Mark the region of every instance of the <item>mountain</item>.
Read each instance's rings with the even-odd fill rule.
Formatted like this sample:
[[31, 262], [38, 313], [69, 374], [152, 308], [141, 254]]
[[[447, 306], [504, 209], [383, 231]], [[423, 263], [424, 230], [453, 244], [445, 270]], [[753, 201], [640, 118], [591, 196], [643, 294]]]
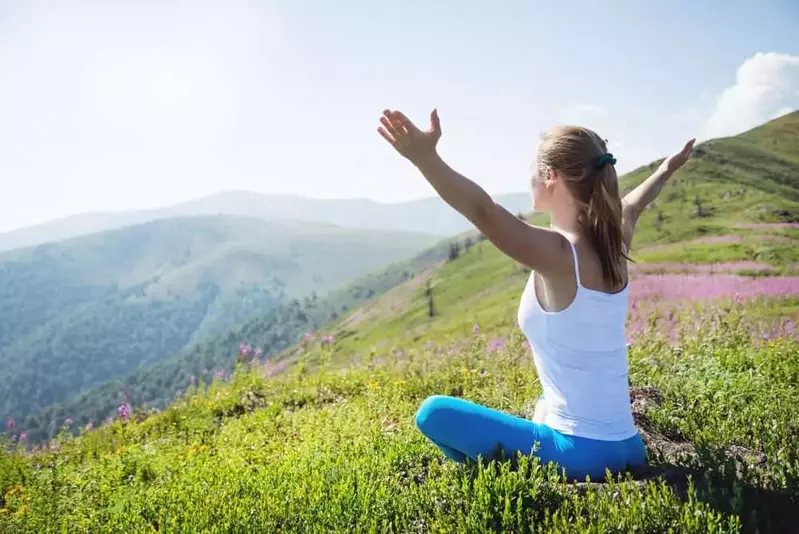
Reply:
[[[302, 332], [325, 318], [303, 321], [297, 306], [252, 321], [182, 354], [183, 384], [208, 357], [231, 366], [240, 341], [266, 347], [276, 339], [299, 339], [275, 354], [266, 365], [241, 366], [235, 374], [203, 381], [170, 395], [171, 405], [158, 413], [134, 398], [132, 416], [101, 425], [101, 419], [80, 420], [74, 412], [58, 412], [57, 431], [69, 415], [76, 438], [61, 435], [44, 451], [10, 454], [0, 449], [0, 531], [75, 530], [129, 532], [171, 530], [198, 532], [226, 528], [248, 532], [370, 531], [427, 532], [529, 532], [534, 528], [548, 532], [793, 532], [799, 522], [795, 501], [799, 496], [799, 398], [795, 324], [799, 321], [799, 276], [789, 269], [799, 261], [799, 203], [794, 196], [799, 189], [799, 115], [795, 114], [742, 135], [699, 145], [696, 156], [666, 187], [655, 205], [642, 216], [635, 247], [628, 331], [633, 410], [650, 452], [649, 469], [631, 474], [637, 478], [571, 483], [554, 469], [520, 459], [517, 465], [456, 465], [418, 430], [414, 415], [425, 398], [437, 394], [468, 399], [528, 419], [541, 392], [528, 346], [515, 324], [518, 301], [529, 273], [484, 240], [453, 239], [463, 247], [435, 246], [406, 277], [400, 261], [384, 278], [381, 270], [351, 286], [352, 295], [374, 284], [375, 294], [360, 306], [329, 306], [339, 311], [305, 343]], [[710, 265], [723, 272], [743, 271], [744, 275], [641, 275], [639, 269], [699, 269]], [[755, 262], [767, 266], [774, 276], [745, 275]], [[638, 182], [647, 168], [623, 178], [626, 191]], [[142, 378], [154, 389], [161, 374], [152, 371]], [[119, 396], [112, 383], [104, 393]]]
[[[298, 220], [328, 224], [350, 228], [405, 231], [447, 236], [468, 230], [470, 223], [437, 197], [399, 203], [380, 203], [365, 199], [350, 199], [332, 200], [307, 198], [294, 195], [268, 195], [250, 192], [230, 191], [159, 209], [117, 213], [91, 213], [76, 215], [0, 234], [0, 250], [6, 250], [61, 240], [77, 236], [119, 228], [160, 219], [185, 216], [226, 215], [254, 217], [265, 220]], [[513, 212], [528, 211], [531, 203], [529, 193], [509, 193], [495, 196], [495, 200]]]
[[164, 219], [116, 230], [4, 253], [0, 265], [0, 378], [4, 386], [0, 392], [0, 415], [20, 418], [143, 365], [156, 363], [216, 334], [296, 299], [315, 300], [322, 294], [386, 264], [413, 254], [433, 242], [434, 237], [404, 232], [356, 230], [305, 222], [271, 222], [245, 217], [211, 216]]
[[[136, 403], [164, 406], [185, 389], [193, 375], [197, 381], [210, 379], [215, 370], [229, 372], [234, 366], [238, 344], [245, 341], [262, 349], [272, 359], [292, 358], [290, 347], [307, 332], [322, 327], [333, 332], [343, 353], [363, 356], [375, 348], [409, 345], [422, 337], [429, 324], [425, 282], [435, 281], [434, 304], [443, 312], [449, 305], [464, 324], [487, 315], [499, 317], [499, 310], [512, 311], [520, 289], [528, 273], [503, 256], [473, 230], [439, 243], [413, 258], [376, 271], [314, 302], [290, 303], [199, 344], [155, 366], [144, 367], [32, 416], [25, 424], [37, 437], [59, 431], [55, 423], [69, 416], [82, 423], [97, 422], [114, 413], [124, 391]], [[745, 271], [754, 268], [775, 274], [788, 273], [799, 263], [799, 229], [779, 226], [799, 219], [799, 113], [793, 113], [733, 138], [712, 140], [696, 147], [694, 158], [667, 185], [657, 201], [640, 217], [633, 254], [635, 265], [643, 269], [691, 269], [692, 263], [730, 263], [728, 269]], [[621, 178], [622, 189], [629, 192], [658, 166], [659, 160]], [[469, 256], [469, 260], [441, 263], [456, 256]], [[532, 215], [536, 223], [547, 224], [544, 216]], [[452, 244], [460, 245], [453, 255]], [[689, 262], [682, 268], [675, 262]]]

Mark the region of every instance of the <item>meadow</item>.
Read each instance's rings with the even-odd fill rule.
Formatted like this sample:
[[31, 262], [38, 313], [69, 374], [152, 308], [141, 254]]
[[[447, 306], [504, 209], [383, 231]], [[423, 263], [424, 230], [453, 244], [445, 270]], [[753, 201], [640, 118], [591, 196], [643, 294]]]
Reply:
[[[238, 329], [220, 340], [216, 350], [233, 351], [236, 365], [202, 369], [189, 376], [165, 410], [123, 398], [114, 416], [77, 427], [69, 412], [58, 422], [62, 432], [48, 441], [28, 443], [24, 428], [8, 420], [0, 456], [0, 531], [5, 532], [728, 532], [785, 532], [799, 529], [799, 353], [798, 188], [792, 185], [799, 163], [792, 151], [799, 136], [799, 112], [740, 137], [701, 145], [685, 172], [664, 188], [662, 201], [643, 214], [632, 257], [628, 327], [631, 399], [636, 422], [648, 445], [648, 468], [602, 481], [569, 482], [555, 465], [542, 465], [532, 456], [493, 458], [461, 466], [450, 461], [416, 429], [414, 415], [424, 398], [438, 394], [457, 396], [526, 417], [541, 393], [529, 349], [516, 324], [517, 303], [529, 273], [472, 232], [446, 260], [427, 263], [407, 278], [311, 331], [290, 332], [295, 343], [266, 357], [273, 328]], [[624, 179], [627, 188], [651, 169], [644, 168]], [[751, 156], [754, 145], [763, 147], [764, 159]]]
[[[192, 376], [175, 402], [163, 412], [123, 403], [114, 419], [71, 435], [67, 419], [62, 434], [47, 444], [27, 448], [20, 433], [9, 432], [17, 452], [4, 452], [0, 460], [0, 526], [3, 532], [476, 532], [630, 532], [705, 532], [780, 531], [799, 522], [793, 504], [799, 496], [799, 358], [799, 277], [673, 273], [633, 274], [629, 323], [630, 378], [638, 426], [647, 438], [651, 462], [647, 471], [604, 482], [568, 483], [554, 465], [544, 466], [526, 456], [514, 467], [500, 458], [463, 466], [450, 462], [416, 430], [413, 415], [423, 399], [432, 394], [456, 395], [519, 415], [529, 415], [539, 390], [529, 348], [515, 326], [515, 300], [492, 306], [493, 295], [470, 295], [485, 304], [474, 308], [446, 295], [466, 278], [479, 278], [474, 287], [489, 286], [486, 275], [523, 280], [526, 275], [482, 242], [438, 270], [438, 316], [416, 321], [414, 307], [425, 310], [425, 287], [419, 280], [406, 318], [370, 316], [369, 324], [382, 331], [382, 347], [354, 334], [346, 319], [326, 330], [311, 333], [278, 360], [262, 360], [257, 348], [241, 339], [239, 364], [233, 374], [218, 369], [208, 384]], [[397, 294], [388, 293], [380, 300], [396, 304]], [[519, 293], [518, 284], [509, 284], [508, 294]]]

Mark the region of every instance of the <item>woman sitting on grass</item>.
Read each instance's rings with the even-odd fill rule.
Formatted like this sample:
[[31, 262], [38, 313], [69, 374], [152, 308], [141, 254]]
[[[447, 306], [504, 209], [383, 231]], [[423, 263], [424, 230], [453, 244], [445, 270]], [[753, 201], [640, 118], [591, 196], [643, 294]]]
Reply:
[[437, 395], [425, 399], [415, 416], [418, 428], [450, 458], [458, 462], [489, 458], [500, 450], [513, 459], [518, 453], [538, 455], [542, 463], [555, 462], [572, 479], [604, 480], [606, 469], [615, 474], [644, 465], [647, 451], [633, 421], [629, 395], [625, 324], [628, 308], [628, 274], [626, 262], [637, 219], [645, 207], [657, 196], [668, 178], [690, 158], [694, 140], [689, 141], [682, 151], [666, 159], [655, 173], [621, 200], [613, 158], [600, 136], [586, 128], [570, 126], [551, 129], [541, 137], [532, 176], [533, 209], [550, 214], [551, 229], [529, 225], [498, 205], [482, 188], [446, 165], [435, 149], [442, 131], [436, 110], [431, 113], [431, 129], [423, 132], [400, 112], [385, 110], [378, 132], [423, 174], [443, 200], [471, 221], [497, 248], [532, 271], [518, 307], [518, 323], [533, 349], [534, 361], [543, 391], [532, 421], [457, 398]]

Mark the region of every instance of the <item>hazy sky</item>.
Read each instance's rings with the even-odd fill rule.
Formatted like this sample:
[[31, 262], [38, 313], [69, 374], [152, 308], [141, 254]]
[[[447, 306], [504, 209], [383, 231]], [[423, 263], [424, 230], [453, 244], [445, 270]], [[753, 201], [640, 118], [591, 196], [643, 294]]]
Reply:
[[197, 0], [61, 1], [8, 0], [0, 8], [0, 231], [74, 213], [155, 207], [232, 189], [334, 198], [358, 196], [393, 202], [431, 195], [434, 191], [375, 131], [383, 108], [399, 108], [426, 127], [430, 109], [439, 108], [443, 130], [441, 151], [454, 167], [476, 180], [491, 193], [527, 190], [535, 142], [542, 128], [568, 121], [592, 126], [609, 140], [623, 172], [677, 149], [686, 138], [734, 134], [799, 106], [799, 4], [796, 0], [740, 1], [466, 1], [201, 1]]

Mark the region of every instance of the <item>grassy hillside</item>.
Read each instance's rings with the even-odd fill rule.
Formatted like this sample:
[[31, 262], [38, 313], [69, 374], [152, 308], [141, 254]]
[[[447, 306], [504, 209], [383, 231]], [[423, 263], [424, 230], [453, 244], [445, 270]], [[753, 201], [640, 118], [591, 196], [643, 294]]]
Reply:
[[449, 256], [449, 241], [444, 241], [406, 260], [398, 261], [318, 298], [294, 299], [278, 306], [264, 315], [249, 320], [229, 331], [197, 344], [157, 364], [141, 367], [30, 415], [19, 423], [26, 429], [29, 444], [51, 438], [61, 430], [61, 423], [68, 417], [73, 419], [76, 428], [115, 416], [117, 408], [125, 397], [137, 406], [146, 405], [155, 408], [166, 406], [193, 384], [208, 383], [216, 376], [229, 375], [235, 366], [240, 340], [246, 340], [265, 360], [298, 341], [308, 332], [348, 314], [352, 310], [406, 281], [415, 279], [434, 268]]
[[[528, 348], [516, 326], [516, 308], [527, 274], [484, 240], [462, 250], [455, 259], [404, 282], [323, 327], [268, 362], [244, 363], [236, 374], [219, 376], [209, 388], [192, 386], [164, 411], [133, 405], [135, 413], [71, 438], [66, 432], [43, 450], [0, 455], [0, 526], [10, 531], [86, 530], [127, 531], [444, 532], [633, 532], [787, 532], [799, 527], [796, 503], [799, 498], [799, 363], [799, 275], [792, 269], [799, 236], [786, 222], [799, 215], [795, 201], [776, 187], [799, 189], [798, 174], [750, 176], [751, 185], [710, 172], [719, 164], [700, 156], [664, 192], [661, 201], [643, 217], [630, 288], [630, 376], [637, 424], [648, 441], [650, 469], [603, 484], [568, 483], [552, 468], [524, 461], [514, 470], [505, 461], [463, 466], [450, 462], [414, 428], [414, 411], [432, 393], [458, 396], [527, 417], [540, 391]], [[267, 322], [223, 339], [217, 350], [233, 355], [239, 342], [264, 343], [275, 324]], [[698, 147], [719, 155], [729, 149], [723, 140]], [[700, 196], [700, 208], [682, 202], [680, 191]], [[796, 113], [765, 128], [782, 128], [799, 120]], [[743, 188], [734, 201], [722, 194]], [[658, 210], [673, 217], [665, 224]]]
[[[436, 196], [412, 201], [395, 203], [381, 203], [366, 199], [316, 199], [290, 195], [268, 195], [243, 191], [230, 191], [155, 210], [114, 213], [91, 213], [72, 216], [0, 234], [0, 250], [26, 247], [167, 218], [191, 216], [226, 215], [251, 217], [269, 221], [301, 220], [358, 229], [405, 231], [448, 236], [467, 230], [470, 223]], [[526, 192], [495, 195], [496, 200], [514, 213], [529, 209], [530, 197]]]
[[412, 254], [433, 241], [429, 236], [397, 232], [359, 231], [307, 223], [271, 223], [249, 218], [211, 217], [164, 220], [101, 234], [5, 253], [0, 266], [0, 375], [4, 385], [0, 393], [0, 415], [21, 419], [84, 389], [122, 375], [143, 365], [156, 363], [214, 335], [298, 298], [312, 298], [385, 264]]

